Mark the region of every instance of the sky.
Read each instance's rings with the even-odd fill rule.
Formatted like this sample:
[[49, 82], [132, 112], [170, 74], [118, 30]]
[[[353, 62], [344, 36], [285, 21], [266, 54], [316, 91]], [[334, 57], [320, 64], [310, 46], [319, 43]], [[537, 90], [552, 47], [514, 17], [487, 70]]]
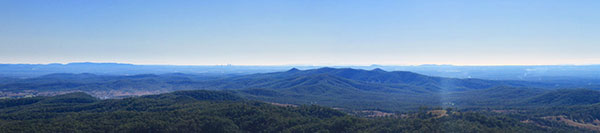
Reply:
[[29, 63], [33, 64], [83, 62], [114, 62], [140, 64], [207, 65], [231, 64], [238, 65], [368, 65], [372, 64], [391, 65], [446, 64], [463, 65], [544, 65], [567, 64], [600, 64], [600, 4], [597, 0], [393, 0], [241, 0], [156, 0], [12, 0], [0, 0], [0, 63]]

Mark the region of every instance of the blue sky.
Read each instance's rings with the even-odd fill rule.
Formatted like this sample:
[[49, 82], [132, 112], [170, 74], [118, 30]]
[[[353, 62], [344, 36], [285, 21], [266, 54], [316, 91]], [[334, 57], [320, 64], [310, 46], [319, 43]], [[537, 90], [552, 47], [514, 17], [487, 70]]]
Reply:
[[440, 0], [362, 0], [358, 1], [342, 0], [281, 0], [261, 1], [257, 0], [177, 1], [125, 0], [110, 1], [54, 0], [2, 0], [0, 4], [0, 63], [28, 63], [111, 62], [146, 64], [202, 65], [225, 64], [248, 65], [277, 65], [292, 64], [315, 65], [362, 65], [377, 64], [400, 65], [437, 64], [473, 65], [529, 65], [552, 64], [600, 64], [600, 1], [594, 0], [493, 0], [452, 1]]

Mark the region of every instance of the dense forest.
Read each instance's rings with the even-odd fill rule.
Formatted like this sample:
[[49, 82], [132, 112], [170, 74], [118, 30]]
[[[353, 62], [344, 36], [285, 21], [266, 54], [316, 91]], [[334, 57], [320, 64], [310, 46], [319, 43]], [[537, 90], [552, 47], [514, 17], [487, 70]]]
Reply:
[[423, 108], [418, 111], [407, 113], [403, 117], [397, 116], [370, 118], [360, 117], [330, 108], [313, 105], [289, 106], [279, 106], [257, 101], [247, 100], [227, 92], [198, 90], [200, 91], [179, 91], [171, 93], [119, 99], [100, 100], [84, 93], [72, 93], [49, 97], [38, 97], [0, 100], [0, 132], [530, 132], [544, 132], [584, 130], [569, 127], [551, 128], [545, 128], [521, 122], [516, 119], [505, 116], [487, 116], [479, 113], [445, 109], [441, 114], [432, 112], [440, 109], [429, 108]]

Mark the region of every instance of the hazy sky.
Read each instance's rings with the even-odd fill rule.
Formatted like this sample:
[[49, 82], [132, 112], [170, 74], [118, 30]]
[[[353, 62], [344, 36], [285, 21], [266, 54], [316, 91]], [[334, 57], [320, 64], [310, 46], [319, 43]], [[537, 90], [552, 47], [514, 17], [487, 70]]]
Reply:
[[429, 1], [425, 0], [362, 0], [358, 1], [340, 0], [274, 0], [270, 1], [244, 0], [237, 1], [221, 0], [210, 1], [204, 0], [183, 1], [173, 0], [150, 1], [146, 0], [120, 0], [116, 1], [102, 0], [0, 0], [0, 63], [18, 63], [114, 62], [142, 64], [206, 65], [214, 64], [257, 65], [302, 64], [309, 65], [346, 65], [393, 64], [397, 65], [424, 64], [486, 65], [545, 64], [600, 64], [600, 0], [474, 0], [470, 1], [448, 0]]

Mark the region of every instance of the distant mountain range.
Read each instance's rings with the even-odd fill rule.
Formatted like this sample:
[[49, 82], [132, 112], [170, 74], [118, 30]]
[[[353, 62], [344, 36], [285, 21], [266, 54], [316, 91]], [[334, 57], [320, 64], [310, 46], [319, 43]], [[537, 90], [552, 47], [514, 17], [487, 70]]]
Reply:
[[[345, 68], [326, 68], [303, 70], [295, 69], [279, 72], [251, 74], [245, 75], [216, 75], [175, 73], [161, 74], [146, 74], [125, 76], [105, 75], [99, 75], [86, 73], [78, 74], [59, 73], [24, 79], [10, 79], [0, 80], [1, 98], [17, 97], [46, 96], [75, 92], [84, 92], [100, 98], [115, 98], [171, 92], [179, 90], [225, 90], [249, 99], [288, 104], [316, 104], [333, 107], [352, 109], [405, 110], [415, 109], [421, 106], [468, 107], [493, 106], [522, 106], [568, 104], [578, 97], [564, 96], [569, 101], [553, 100], [546, 100], [553, 97], [544, 96], [558, 91], [562, 93], [582, 90], [559, 89], [563, 87], [551, 83], [509, 80], [504, 81], [494, 80], [449, 78], [430, 76], [404, 71], [385, 71], [381, 69], [368, 70]], [[595, 103], [595, 101], [584, 101], [588, 104]], [[583, 93], [573, 93], [573, 95], [580, 95]], [[585, 91], [596, 92], [594, 89]]]
[[244, 74], [260, 72], [273, 72], [273, 71], [289, 69], [289, 67], [283, 66], [276, 67], [278, 66], [271, 67], [267, 66], [263, 67], [245, 66], [218, 65], [210, 66], [186, 66], [164, 65], [140, 65], [117, 63], [96, 63], [85, 62], [81, 63], [57, 64], [0, 64], [0, 77], [25, 78], [29, 78], [56, 73], [88, 73], [100, 75], [117, 75], [121, 76], [125, 75], [148, 74], [184, 73], [205, 74], [221, 75], [224, 74]]
[[[581, 84], [600, 85], [600, 76], [600, 65], [551, 65], [529, 66], [469, 66], [435, 65], [401, 66], [387, 65], [372, 65], [368, 66], [329, 66], [335, 68], [349, 68], [370, 70], [378, 68], [388, 71], [409, 71], [432, 76], [460, 78], [473, 78], [497, 80], [517, 80], [540, 81], [548, 81], [566, 84], [570, 84], [574, 82]], [[0, 64], [0, 77], [21, 78], [28, 78], [57, 73], [89, 73], [101, 75], [125, 75], [148, 74], [182, 73], [195, 74], [215, 74], [219, 75], [226, 74], [245, 74], [260, 73], [284, 71], [293, 68], [297, 68], [303, 70], [320, 68], [325, 66], [301, 65], [261, 66], [220, 65], [192, 66], [162, 65], [140, 65], [117, 63], [101, 63], [82, 62], [82, 63], [56, 64]]]

